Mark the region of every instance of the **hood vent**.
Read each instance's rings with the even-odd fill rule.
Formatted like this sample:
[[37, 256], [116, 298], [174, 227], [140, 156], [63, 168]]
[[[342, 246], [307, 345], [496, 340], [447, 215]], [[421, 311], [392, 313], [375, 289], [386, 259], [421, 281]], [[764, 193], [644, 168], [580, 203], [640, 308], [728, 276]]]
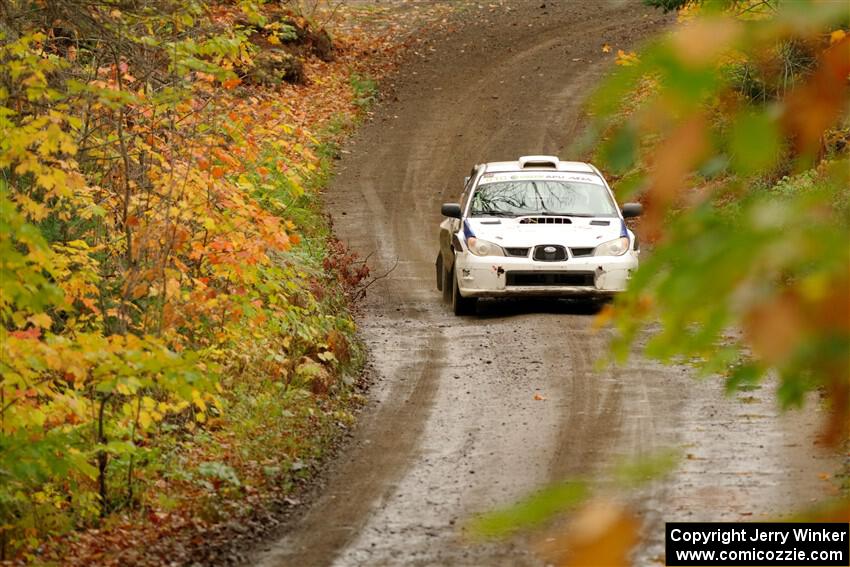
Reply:
[[596, 226], [608, 226], [610, 225], [610, 221], [604, 220], [592, 220], [589, 225]]
[[558, 169], [560, 161], [557, 156], [537, 155], [530, 156], [523, 156], [518, 159], [519, 164], [522, 169], [537, 168]]
[[544, 216], [542, 217], [524, 217], [519, 220], [519, 224], [572, 224], [572, 222], [569, 218], [565, 217], [558, 217]]

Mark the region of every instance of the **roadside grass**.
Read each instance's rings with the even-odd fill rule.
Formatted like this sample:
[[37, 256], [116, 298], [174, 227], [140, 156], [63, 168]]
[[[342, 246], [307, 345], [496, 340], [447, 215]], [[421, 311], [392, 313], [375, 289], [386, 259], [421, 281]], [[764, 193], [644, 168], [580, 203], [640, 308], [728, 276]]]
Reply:
[[378, 93], [377, 83], [374, 79], [367, 75], [354, 72], [350, 78], [350, 83], [353, 93], [355, 105], [362, 110], [366, 110], [376, 102]]

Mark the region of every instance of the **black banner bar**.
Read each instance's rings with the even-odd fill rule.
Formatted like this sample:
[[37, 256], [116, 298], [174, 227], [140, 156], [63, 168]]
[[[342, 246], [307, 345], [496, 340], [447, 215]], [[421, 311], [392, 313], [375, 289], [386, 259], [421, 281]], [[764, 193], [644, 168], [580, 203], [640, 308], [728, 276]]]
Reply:
[[695, 567], [704, 566], [815, 566], [819, 567], [850, 566], [850, 523], [838, 523], [719, 522], [715, 523], [695, 522], [667, 522], [665, 535], [666, 565]]

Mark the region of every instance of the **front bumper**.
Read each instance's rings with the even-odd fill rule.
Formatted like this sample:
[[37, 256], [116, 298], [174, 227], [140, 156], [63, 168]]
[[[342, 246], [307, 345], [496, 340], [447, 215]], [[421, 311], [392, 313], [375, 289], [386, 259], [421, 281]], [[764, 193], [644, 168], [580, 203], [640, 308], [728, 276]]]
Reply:
[[527, 258], [493, 256], [481, 257], [465, 251], [456, 257], [456, 271], [460, 294], [465, 297], [551, 296], [559, 297], [582, 296], [609, 296], [625, 290], [632, 271], [638, 267], [638, 256], [633, 250], [621, 256], [570, 258], [564, 261], [551, 262], [537, 261]]

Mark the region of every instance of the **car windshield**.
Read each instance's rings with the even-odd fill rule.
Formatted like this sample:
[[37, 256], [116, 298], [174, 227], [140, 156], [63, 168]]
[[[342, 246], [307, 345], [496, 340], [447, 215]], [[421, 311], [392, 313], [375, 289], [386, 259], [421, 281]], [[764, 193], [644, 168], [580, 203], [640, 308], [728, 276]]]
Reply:
[[561, 215], [566, 216], [616, 216], [616, 209], [605, 187], [597, 184], [574, 181], [558, 180], [514, 180], [516, 181], [496, 182], [480, 185], [473, 194], [470, 215], [476, 217], [487, 216]]

